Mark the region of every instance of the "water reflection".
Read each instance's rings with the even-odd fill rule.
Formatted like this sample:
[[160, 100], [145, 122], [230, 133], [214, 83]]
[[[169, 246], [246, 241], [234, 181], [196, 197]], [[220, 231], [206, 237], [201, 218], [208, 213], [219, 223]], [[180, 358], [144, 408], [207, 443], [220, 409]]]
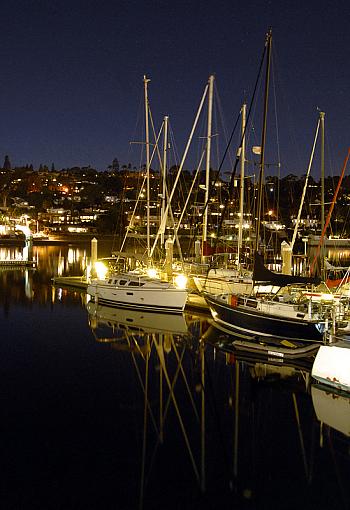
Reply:
[[189, 314], [171, 316], [105, 307], [85, 302], [85, 294], [67, 289], [52, 289], [51, 281], [60, 263], [68, 275], [80, 275], [85, 254], [81, 247], [70, 256], [69, 247], [46, 247], [39, 257], [37, 270], [0, 270], [0, 302], [12, 312], [2, 317], [1, 357], [2, 361], [2, 482], [8, 493], [8, 508], [27, 508], [28, 501], [38, 502], [35, 508], [168, 508], [292, 508], [303, 505], [312, 508], [349, 509], [350, 497], [348, 478], [350, 465], [349, 396], [334, 393], [315, 384], [311, 377], [312, 359], [294, 361], [263, 358], [234, 348], [204, 317]]
[[[344, 396], [330, 399], [331, 408], [326, 404], [327, 393], [311, 384], [311, 360], [274, 360], [270, 362], [225, 346], [217, 331], [203, 318], [183, 315], [186, 331], [169, 319], [167, 326], [160, 315], [103, 307], [87, 303], [88, 320], [97, 341], [108, 342], [112, 348], [130, 356], [131, 369], [136, 375], [143, 401], [143, 410], [139, 417], [143, 432], [139, 463], [139, 508], [152, 507], [157, 483], [167, 484], [173, 475], [177, 477], [173, 484], [174, 489], [191, 480], [197, 487], [196, 502], [205, 497], [206, 504], [213, 504], [223, 498], [254, 508], [257, 500], [282, 501], [290, 489], [287, 480], [292, 478], [300, 484], [298, 496], [294, 498], [288, 494], [291, 505], [300, 503], [300, 493], [307, 493], [325, 472], [332, 477], [336, 473], [346, 505], [350, 501], [346, 481], [346, 474], [349, 467], [350, 442], [345, 439], [348, 450], [345, 466], [333, 451], [333, 464], [325, 467], [322, 461], [316, 464], [316, 458], [326, 453], [326, 443], [318, 439], [324, 434], [324, 423], [347, 435], [346, 428], [330, 418], [335, 413], [347, 422], [350, 399]], [[173, 474], [168, 462], [181, 467], [181, 473]], [[288, 462], [283, 463], [283, 451], [287, 451]], [[277, 487], [273, 488], [270, 480], [275, 480]], [[213, 494], [213, 484], [220, 494]], [[170, 449], [172, 457], [163, 454]], [[322, 394], [322, 414], [319, 408]], [[330, 417], [325, 419], [326, 408]]]
[[316, 415], [321, 424], [325, 425], [339, 432], [350, 438], [350, 397], [344, 393], [333, 391], [328, 388], [326, 388], [321, 385], [313, 384], [311, 388], [311, 392], [312, 400]]
[[121, 330], [130, 333], [161, 333], [186, 334], [188, 330], [187, 316], [184, 314], [168, 314], [149, 312], [104, 306], [95, 303], [90, 300], [87, 304], [87, 308], [89, 315], [90, 326], [96, 332], [104, 327], [110, 328], [114, 331]]

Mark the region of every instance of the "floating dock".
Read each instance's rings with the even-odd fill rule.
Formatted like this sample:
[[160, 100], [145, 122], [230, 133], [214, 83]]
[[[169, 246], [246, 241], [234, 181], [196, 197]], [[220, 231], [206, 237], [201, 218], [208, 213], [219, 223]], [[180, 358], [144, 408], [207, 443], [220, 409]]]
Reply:
[[30, 268], [35, 268], [36, 266], [36, 261], [30, 260], [32, 261], [24, 260], [15, 260], [11, 259], [13, 260], [0, 260], [0, 267], [7, 267], [15, 268], [19, 267], [19, 268], [23, 267]]
[[77, 289], [80, 290], [84, 290], [86, 291], [88, 284], [88, 283], [87, 279], [83, 276], [74, 276], [76, 277], [71, 276], [67, 277], [56, 277], [52, 278], [53, 285], [56, 286], [60, 286]]

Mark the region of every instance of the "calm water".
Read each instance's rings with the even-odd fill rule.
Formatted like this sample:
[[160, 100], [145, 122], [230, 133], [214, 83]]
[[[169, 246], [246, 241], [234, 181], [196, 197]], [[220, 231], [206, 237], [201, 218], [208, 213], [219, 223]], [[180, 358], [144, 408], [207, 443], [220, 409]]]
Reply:
[[261, 509], [270, 508], [350, 509], [350, 402], [348, 398], [327, 392], [312, 384], [309, 366], [278, 366], [248, 359], [217, 348], [227, 341], [212, 328], [205, 317], [190, 315], [174, 318], [116, 310], [92, 305], [81, 292], [51, 287], [50, 278], [57, 274], [81, 274], [89, 254], [89, 247], [35, 247], [38, 270], [0, 270], [1, 334], [1, 440], [1, 509], [205, 509], [228, 508]]

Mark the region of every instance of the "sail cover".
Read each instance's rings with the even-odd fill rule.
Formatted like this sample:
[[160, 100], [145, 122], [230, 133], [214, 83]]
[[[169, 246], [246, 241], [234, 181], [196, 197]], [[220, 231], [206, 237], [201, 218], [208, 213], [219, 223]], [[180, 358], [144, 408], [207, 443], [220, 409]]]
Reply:
[[283, 287], [288, 285], [299, 284], [313, 284], [318, 285], [322, 280], [318, 277], [308, 277], [296, 276], [279, 273], [275, 273], [266, 268], [264, 264], [262, 256], [256, 251], [254, 257], [253, 282], [258, 283], [271, 284], [276, 286]]

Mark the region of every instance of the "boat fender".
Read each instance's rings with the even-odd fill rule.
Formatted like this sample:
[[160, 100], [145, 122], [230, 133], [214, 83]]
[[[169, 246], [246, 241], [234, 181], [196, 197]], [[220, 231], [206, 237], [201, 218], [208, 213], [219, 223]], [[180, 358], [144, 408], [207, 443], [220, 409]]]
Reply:
[[233, 307], [236, 307], [238, 303], [238, 299], [236, 295], [231, 295], [230, 301], [230, 305]]

